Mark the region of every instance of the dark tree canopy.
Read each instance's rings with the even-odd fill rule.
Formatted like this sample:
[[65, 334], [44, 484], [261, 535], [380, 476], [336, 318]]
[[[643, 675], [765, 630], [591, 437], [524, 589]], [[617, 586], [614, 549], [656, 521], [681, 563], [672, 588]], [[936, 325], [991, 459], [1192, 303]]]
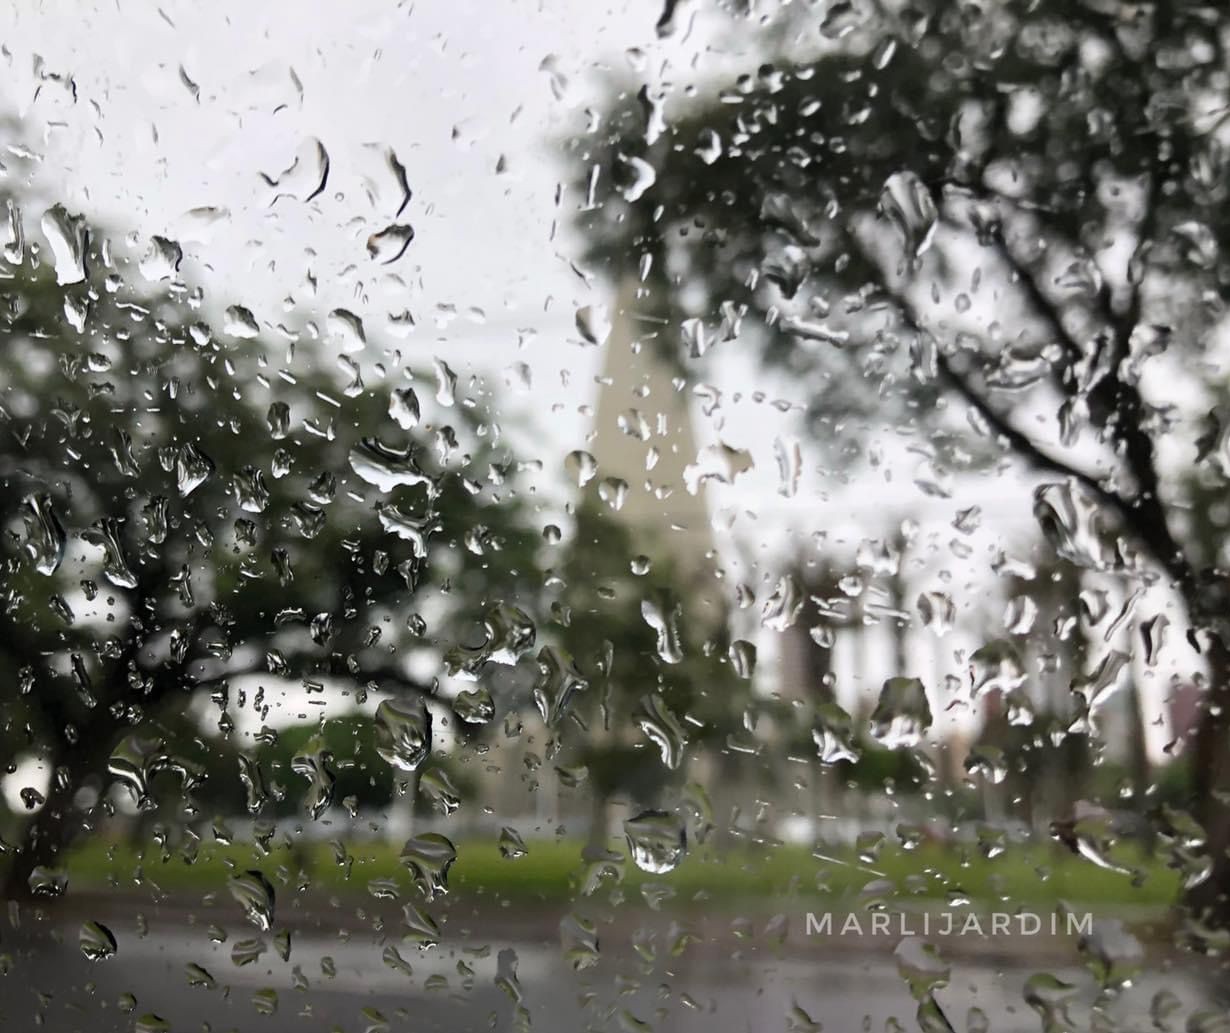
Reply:
[[1190, 640], [1204, 652], [1209, 682], [1195, 744], [1193, 808], [1204, 825], [1213, 873], [1195, 895], [1228, 913], [1230, 683], [1224, 507], [1206, 507], [1230, 482], [1225, 433], [1225, 362], [1220, 358], [1230, 225], [1226, 196], [1230, 158], [1230, 16], [1214, 5], [1195, 3], [1009, 2], [904, 4], [873, 2], [835, 5], [793, 4], [770, 14], [734, 13], [727, 47], [749, 56], [745, 72], [660, 96], [635, 82], [612, 82], [609, 102], [569, 145], [590, 266], [614, 282], [641, 281], [643, 305], [669, 320], [674, 333], [657, 335], [674, 360], [699, 368], [730, 350], [752, 348], [806, 386], [817, 447], [856, 450], [886, 427], [910, 432], [940, 465], [955, 473], [1004, 468], [1004, 456], [1051, 482], [1036, 494], [1035, 511], [1044, 535], [1064, 562], [1171, 587], [1186, 609]]
[[[55, 207], [70, 253], [49, 255], [15, 241], [7, 250], [0, 317], [5, 345], [0, 376], [0, 526], [4, 527], [0, 655], [0, 747], [7, 758], [34, 756], [55, 772], [46, 804], [28, 825], [10, 830], [20, 851], [13, 875], [17, 889], [31, 865], [49, 862], [67, 835], [74, 798], [84, 784], [104, 787], [113, 750], [135, 742], [144, 778], [194, 752], [183, 717], [195, 695], [208, 694], [219, 704], [218, 731], [231, 733], [227, 704], [248, 707], [261, 720], [287, 684], [311, 693], [430, 693], [433, 685], [413, 679], [405, 658], [418, 648], [441, 652], [466, 635], [484, 607], [506, 596], [534, 599], [533, 537], [525, 524], [510, 455], [488, 445], [471, 410], [456, 406], [451, 423], [421, 424], [409, 395], [390, 408], [395, 392], [435, 390], [429, 378], [364, 385], [354, 364], [346, 375], [306, 337], [285, 328], [259, 327], [250, 313], [234, 307], [213, 318], [198, 292], [177, 279], [178, 247], [156, 237], [146, 257], [121, 255], [101, 231]], [[235, 682], [252, 674], [268, 680], [241, 688]]]

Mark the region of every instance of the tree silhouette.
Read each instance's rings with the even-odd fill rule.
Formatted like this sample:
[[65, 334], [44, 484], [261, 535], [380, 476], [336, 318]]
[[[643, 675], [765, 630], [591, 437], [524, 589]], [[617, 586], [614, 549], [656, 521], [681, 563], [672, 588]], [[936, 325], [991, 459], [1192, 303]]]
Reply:
[[[382, 380], [364, 385], [359, 365], [332, 355], [293, 326], [263, 326], [239, 307], [211, 322], [200, 293], [178, 280], [178, 245], [155, 237], [146, 256], [126, 256], [99, 231], [57, 207], [41, 220], [52, 249], [23, 245], [20, 221], [7, 249], [0, 291], [0, 485], [0, 564], [0, 750], [6, 758], [36, 757], [53, 773], [44, 803], [30, 798], [32, 817], [9, 830], [8, 896], [27, 894], [33, 869], [54, 865], [62, 846], [105, 816], [108, 769], [141, 796], [151, 780], [180, 779], [181, 816], [194, 815], [190, 704], [205, 696], [217, 701], [222, 734], [231, 734], [233, 707], [247, 707], [263, 720], [288, 686], [325, 700], [377, 691], [396, 697], [434, 692], [434, 685], [412, 679], [404, 657], [415, 649], [442, 651], [466, 636], [486, 605], [506, 597], [534, 605], [534, 540], [525, 525], [510, 458], [482, 432], [482, 410], [458, 404], [433, 423], [426, 407], [436, 385], [406, 378], [394, 355]], [[409, 394], [416, 389], [424, 398], [422, 423]]]
[[1049, 541], [1065, 562], [1171, 586], [1188, 611], [1189, 639], [1204, 652], [1209, 685], [1194, 751], [1194, 809], [1205, 831], [1212, 875], [1191, 891], [1192, 907], [1230, 919], [1230, 658], [1225, 557], [1186, 509], [1230, 478], [1223, 411], [1224, 373], [1214, 349], [1227, 279], [1230, 88], [1225, 75], [1230, 16], [1207, 5], [1076, 3], [903, 4], [874, 0], [835, 6], [820, 18], [809, 5], [789, 5], [756, 30], [758, 14], [735, 15], [740, 49], [763, 55], [760, 67], [690, 92], [674, 107], [637, 83], [611, 83], [611, 102], [571, 144], [590, 265], [616, 281], [639, 274], [646, 302], [675, 326], [679, 361], [749, 345], [810, 388], [813, 437], [822, 444], [857, 446], [868, 427], [896, 425], [927, 445], [935, 462], [957, 473], [1004, 467], [1004, 456], [1055, 483], [1036, 495], [1036, 514]]

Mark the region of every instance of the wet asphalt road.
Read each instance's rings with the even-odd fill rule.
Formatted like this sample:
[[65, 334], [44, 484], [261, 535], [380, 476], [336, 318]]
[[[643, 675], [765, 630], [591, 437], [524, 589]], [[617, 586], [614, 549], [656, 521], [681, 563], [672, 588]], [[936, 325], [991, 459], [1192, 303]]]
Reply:
[[[77, 945], [78, 918], [0, 932], [7, 973], [0, 977], [0, 1030], [105, 1033], [134, 1030], [152, 1012], [174, 1030], [249, 1030], [442, 1031], [515, 1030], [527, 1016], [534, 1031], [618, 1030], [631, 1033], [650, 1028], [677, 1033], [753, 1033], [809, 1029], [808, 1017], [830, 1031], [882, 1030], [891, 1018], [914, 1030], [916, 1008], [891, 954], [836, 950], [818, 958], [789, 951], [692, 950], [671, 957], [662, 937], [647, 941], [642, 957], [625, 942], [603, 947], [598, 965], [579, 974], [568, 967], [558, 944], [537, 936], [518, 939], [515, 924], [504, 920], [489, 941], [481, 938], [480, 922], [462, 940], [425, 952], [371, 930], [299, 931], [292, 936], [290, 957], [284, 962], [272, 945], [253, 963], [236, 967], [230, 954], [236, 940], [255, 936], [255, 929], [232, 925], [226, 943], [211, 942], [207, 922], [154, 920], [142, 937], [136, 915], [110, 918], [120, 949], [106, 962], [88, 962]], [[1022, 984], [1040, 966], [973, 957], [954, 962], [948, 986], [936, 994], [954, 1030], [966, 1030], [971, 1007], [983, 1010], [994, 1033], [1041, 1030], [1040, 1016], [1023, 1001]], [[1119, 1029], [1154, 1030], [1150, 1009], [1159, 990], [1170, 991], [1183, 1003], [1169, 1027], [1181, 1031], [1191, 1011], [1213, 1004], [1214, 983], [1194, 967], [1150, 965], [1142, 979], [1107, 1005]], [[1078, 1029], [1087, 1029], [1096, 989], [1089, 973], [1070, 967], [1050, 970], [1080, 987], [1070, 1011]], [[217, 984], [211, 988], [189, 985], [188, 964], [203, 967]], [[382, 958], [388, 943], [396, 943], [409, 973]], [[515, 952], [516, 987], [497, 979], [508, 971]], [[124, 994], [136, 996], [135, 1009], [121, 1007]], [[271, 989], [276, 996], [276, 1012], [267, 1012]]]

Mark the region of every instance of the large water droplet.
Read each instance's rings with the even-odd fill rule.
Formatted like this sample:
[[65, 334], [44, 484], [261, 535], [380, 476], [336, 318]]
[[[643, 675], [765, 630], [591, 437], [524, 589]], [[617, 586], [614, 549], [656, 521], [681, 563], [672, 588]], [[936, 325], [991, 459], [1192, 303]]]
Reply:
[[574, 971], [581, 971], [594, 967], [599, 962], [599, 941], [595, 924], [589, 920], [570, 913], [560, 921], [560, 937], [564, 959]]
[[579, 487], [583, 487], [593, 479], [598, 469], [596, 459], [589, 453], [582, 450], [574, 450], [565, 457], [565, 469], [568, 475]]
[[680, 721], [657, 693], [642, 697], [640, 712], [635, 717], [638, 727], [658, 747], [663, 764], [671, 770], [677, 770], [681, 765], [687, 744], [687, 738]]
[[231, 876], [228, 880], [228, 888], [232, 896], [240, 905], [249, 921], [262, 931], [267, 932], [272, 928], [275, 912], [275, 890], [263, 873], [258, 870], [249, 870]]
[[86, 277], [86, 254], [88, 242], [88, 228], [84, 216], [70, 214], [62, 205], [58, 204], [45, 211], [41, 220], [41, 228], [50, 246], [58, 284], [64, 285], [82, 282]]
[[544, 722], [549, 726], [554, 726], [567, 713], [574, 695], [588, 688], [588, 682], [576, 667], [572, 657], [564, 651], [551, 646], [543, 646], [537, 657], [538, 674], [533, 687], [533, 698]]
[[332, 755], [317, 738], [308, 743], [303, 751], [292, 757], [291, 770], [308, 780], [309, 785], [304, 800], [305, 811], [315, 821], [331, 805], [336, 785], [336, 775], [332, 769]]
[[490, 721], [495, 715], [494, 702], [490, 693], [485, 687], [480, 686], [473, 689], [461, 690], [452, 701], [454, 712], [458, 719], [468, 724], [481, 725]]
[[241, 509], [247, 512], [256, 513], [264, 512], [269, 503], [270, 493], [261, 470], [248, 464], [233, 474], [231, 490]]
[[45, 865], [38, 865], [31, 870], [27, 880], [27, 884], [33, 896], [43, 898], [54, 898], [62, 896], [67, 891], [68, 881], [68, 875], [64, 870]]
[[893, 677], [884, 683], [879, 699], [870, 719], [871, 735], [887, 748], [912, 747], [918, 745], [931, 725], [932, 716], [925, 688], [920, 679], [907, 677]]
[[446, 836], [436, 833], [427, 833], [407, 840], [399, 860], [409, 871], [416, 885], [428, 901], [448, 892], [447, 881], [448, 872], [457, 855], [455, 846]]
[[586, 342], [593, 345], [602, 345], [607, 339], [611, 330], [611, 321], [609, 312], [602, 305], [592, 305], [579, 308], [576, 313], [575, 324], [578, 331]]
[[113, 517], [103, 517], [96, 521], [90, 530], [82, 532], [82, 539], [88, 543], [104, 549], [104, 574], [112, 584], [122, 588], [131, 589], [138, 587], [138, 579], [129, 567], [119, 540], [121, 521]]
[[506, 666], [515, 665], [534, 645], [536, 638], [536, 625], [522, 609], [504, 602], [498, 602], [489, 607], [483, 617], [484, 642], [476, 646], [456, 646], [445, 655], [446, 668], [451, 676], [473, 680], [477, 678], [483, 667], [489, 662]]
[[211, 459], [193, 443], [187, 443], [178, 450], [175, 463], [177, 487], [181, 497], [187, 497], [210, 478], [215, 470], [215, 465]]
[[880, 196], [879, 205], [880, 212], [893, 224], [901, 235], [905, 250], [911, 258], [918, 258], [930, 247], [938, 218], [936, 206], [925, 184], [912, 172], [907, 170], [893, 174], [886, 181]]
[[724, 443], [705, 447], [698, 453], [696, 462], [686, 466], [683, 475], [686, 488], [689, 493], [695, 495], [706, 482], [711, 480], [721, 484], [732, 484], [739, 475], [751, 469], [754, 465], [751, 453], [746, 450], [735, 448]]
[[400, 427], [406, 430], [412, 429], [418, 425], [421, 416], [420, 403], [414, 390], [410, 388], [392, 390], [390, 395], [389, 414]]
[[349, 310], [339, 308], [331, 311], [328, 315], [327, 326], [330, 337], [343, 353], [352, 354], [363, 350], [366, 345], [366, 335], [362, 319]]
[[63, 558], [66, 536], [49, 495], [45, 493], [37, 493], [26, 498], [26, 506], [29, 512], [24, 514], [26, 526], [26, 537], [23, 548], [33, 561], [37, 572], [49, 576], [56, 572]]
[[821, 765], [832, 765], [843, 761], [857, 762], [862, 754], [855, 744], [853, 720], [847, 712], [835, 702], [825, 702], [816, 707], [815, 725], [812, 733]]
[[225, 333], [239, 340], [249, 340], [257, 338], [260, 332], [259, 325], [253, 313], [244, 306], [232, 305], [224, 311], [223, 328]]
[[378, 263], [387, 264], [394, 262], [403, 255], [416, 235], [413, 227], [408, 224], [393, 223], [368, 237], [366, 245], [370, 257]]
[[79, 945], [82, 953], [89, 961], [102, 961], [111, 957], [117, 952], [117, 942], [111, 930], [104, 925], [94, 921], [85, 921], [80, 928], [79, 937]]
[[290, 164], [281, 171], [273, 174], [260, 173], [266, 184], [275, 191], [271, 204], [284, 196], [289, 196], [305, 202], [312, 200], [324, 191], [330, 170], [330, 158], [323, 144], [317, 138], [308, 138], [300, 146]]
[[624, 831], [634, 863], [642, 870], [654, 874], [664, 874], [674, 870], [683, 859], [686, 851], [686, 833], [684, 823], [676, 816], [660, 810], [647, 810], [624, 822]]
[[1097, 506], [1086, 494], [1069, 483], [1053, 483], [1039, 486], [1034, 492], [1034, 513], [1044, 535], [1058, 555], [1080, 566], [1097, 570], [1104, 569], [1111, 565], [1112, 557], [1101, 536], [1100, 515]]
[[185, 791], [192, 790], [203, 777], [201, 770], [167, 752], [165, 742], [161, 737], [132, 733], [122, 739], [112, 752], [108, 762], [108, 772], [127, 786], [138, 809], [148, 810], [154, 807], [151, 791], [151, 781], [157, 773], [169, 771], [180, 776]]
[[638, 201], [656, 182], [656, 173], [652, 165], [640, 157], [620, 154], [619, 159], [624, 171], [621, 177], [621, 194], [630, 204]]
[[772, 594], [765, 604], [762, 616], [762, 625], [774, 631], [784, 631], [794, 625], [805, 601], [805, 595], [792, 575], [787, 574], [780, 578]]
[[149, 248], [140, 261], [139, 268], [142, 275], [147, 281], [154, 282], [173, 279], [183, 261], [183, 251], [178, 243], [163, 236], [153, 235], [151, 239]]
[[382, 701], [377, 708], [375, 719], [376, 748], [379, 755], [392, 766], [403, 771], [415, 771], [422, 765], [429, 755], [431, 747], [431, 713], [422, 699], [416, 699], [403, 702]]
[[239, 754], [238, 761], [240, 779], [245, 791], [245, 804], [249, 813], [255, 815], [265, 806], [269, 798], [269, 794], [261, 768], [256, 760], [244, 754]]
[[642, 600], [641, 611], [643, 619], [657, 634], [656, 650], [659, 657], [665, 663], [674, 665], [682, 662], [684, 657], [678, 627], [678, 619], [680, 612], [680, 605], [668, 591], [662, 590], [650, 597]]
[[421, 485], [428, 487], [429, 493], [434, 493], [435, 481], [420, 468], [414, 456], [414, 449], [408, 445], [404, 450], [398, 450], [374, 438], [364, 438], [349, 454], [350, 466], [358, 476], [387, 494], [400, 486], [410, 487]]

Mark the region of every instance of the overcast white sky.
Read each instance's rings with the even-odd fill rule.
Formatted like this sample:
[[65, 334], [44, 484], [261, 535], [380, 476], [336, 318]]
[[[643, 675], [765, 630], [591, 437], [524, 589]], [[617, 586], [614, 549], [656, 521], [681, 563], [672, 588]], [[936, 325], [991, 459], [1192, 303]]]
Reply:
[[[604, 67], [637, 65], [644, 77], [684, 79], [711, 72], [730, 55], [696, 59], [709, 37], [685, 15], [673, 40], [655, 38], [660, 0], [620, 0], [607, 4], [557, 0], [259, 0], [20, 1], [0, 14], [5, 66], [0, 82], [0, 107], [18, 113], [40, 158], [34, 186], [39, 192], [140, 238], [162, 233], [184, 244], [187, 274], [203, 284], [216, 311], [241, 303], [271, 326], [287, 319], [290, 306], [324, 323], [327, 311], [344, 306], [363, 317], [371, 344], [365, 361], [385, 360], [384, 346], [398, 347], [415, 366], [443, 357], [460, 373], [498, 371], [522, 361], [533, 369], [533, 392], [509, 390], [498, 403], [509, 430], [538, 450], [548, 481], [559, 475], [565, 453], [584, 445], [601, 353], [580, 344], [573, 323], [578, 306], [608, 301], [600, 282], [588, 287], [572, 270], [565, 223], [578, 198], [555, 199], [562, 171], [548, 141], [582, 125], [595, 74]], [[698, 428], [702, 444], [716, 434], [754, 453], [757, 468], [715, 500], [721, 522], [771, 555], [781, 526], [829, 529], [834, 539], [884, 534], [888, 516], [913, 515], [939, 528], [936, 548], [946, 552], [951, 517], [960, 507], [980, 503], [997, 531], [978, 540], [976, 564], [984, 569], [1005, 528], [1030, 527], [1027, 486], [988, 495], [985, 483], [955, 485], [956, 498], [937, 500], [914, 490], [902, 443], [886, 445], [887, 461], [874, 477], [859, 477], [854, 492], [805, 470], [797, 500], [778, 497], [772, 440], [796, 433], [791, 417], [768, 404], [786, 387], [762, 379], [748, 360], [731, 354], [717, 378], [727, 397], [715, 424]], [[332, 162], [327, 188], [310, 203], [276, 196], [259, 175], [279, 173], [315, 138], [324, 145]], [[414, 195], [401, 217], [417, 235], [399, 262], [375, 265], [365, 250], [368, 236], [393, 222], [401, 196], [381, 157], [386, 146], [397, 152]], [[388, 318], [409, 309], [420, 325], [405, 341], [387, 335]], [[185, 213], [205, 206], [226, 211], [214, 220], [185, 219]], [[73, 79], [77, 95], [47, 79], [47, 74]], [[34, 234], [41, 212], [26, 212], [27, 233]], [[755, 400], [747, 386], [764, 387], [768, 399]]]

